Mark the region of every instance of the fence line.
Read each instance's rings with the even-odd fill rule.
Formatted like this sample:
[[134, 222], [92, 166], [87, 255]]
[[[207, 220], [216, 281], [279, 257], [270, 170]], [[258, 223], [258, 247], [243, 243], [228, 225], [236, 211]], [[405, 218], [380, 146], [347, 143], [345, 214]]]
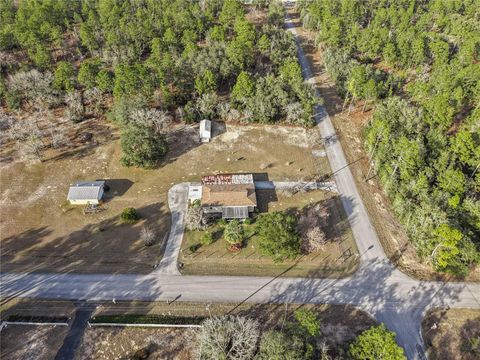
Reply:
[[37, 326], [68, 326], [68, 323], [60, 322], [27, 322], [7, 321], [3, 321], [0, 325], [0, 331], [5, 327], [9, 325], [18, 325]]
[[203, 325], [189, 324], [143, 324], [121, 323], [94, 323], [88, 322], [88, 325], [93, 327], [98, 326], [124, 327], [143, 327], [162, 328], [166, 328], [170, 327], [177, 328], [201, 328], [202, 326]]

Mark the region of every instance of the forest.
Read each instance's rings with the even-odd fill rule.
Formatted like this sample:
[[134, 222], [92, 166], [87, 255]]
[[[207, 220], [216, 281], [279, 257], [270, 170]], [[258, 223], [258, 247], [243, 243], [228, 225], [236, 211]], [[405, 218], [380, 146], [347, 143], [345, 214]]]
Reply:
[[480, 30], [477, 0], [448, 1], [439, 0], [427, 1], [414, 0], [388, 1], [326, 1], [300, 1], [302, 23], [305, 27], [315, 33], [315, 41], [322, 51], [326, 69], [344, 100], [344, 106], [363, 103], [363, 108], [374, 107], [372, 118], [365, 130], [364, 142], [377, 175], [396, 212], [421, 258], [439, 270], [458, 275], [466, 275], [471, 267], [480, 261]]
[[15, 120], [21, 114], [34, 119], [40, 112], [61, 110], [62, 117], [75, 124], [88, 117], [106, 115], [107, 119], [121, 128], [121, 144], [124, 151], [122, 162], [128, 166], [153, 167], [168, 150], [165, 133], [172, 121], [194, 122], [206, 118], [246, 123], [250, 122], [267, 123], [283, 122], [307, 127], [313, 124], [314, 91], [304, 82], [296, 56], [296, 46], [292, 35], [283, 29], [284, 7], [277, 2], [257, 1], [251, 8], [265, 11], [265, 21], [254, 23], [248, 19], [247, 8], [238, 0], [207, 0], [199, 2], [184, 0], [150, 0], [132, 1], [108, 0], [68, 2], [57, 0], [27, 1], [0, 0], [0, 48], [1, 54], [0, 97], [2, 101], [2, 128], [9, 128], [11, 140], [27, 142], [26, 151], [38, 157], [46, 146], [61, 146], [65, 139], [52, 128], [51, 140], [45, 140], [45, 135], [33, 126]]

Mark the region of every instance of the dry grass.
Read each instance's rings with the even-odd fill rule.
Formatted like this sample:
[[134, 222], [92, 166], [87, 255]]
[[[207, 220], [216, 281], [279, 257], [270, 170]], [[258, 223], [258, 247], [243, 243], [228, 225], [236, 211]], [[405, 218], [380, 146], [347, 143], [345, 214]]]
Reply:
[[[202, 246], [193, 254], [190, 250], [190, 245], [198, 244], [205, 231], [186, 231], [184, 237], [179, 261], [183, 263], [182, 272], [186, 274], [225, 275], [236, 275], [281, 276], [304, 277], [310, 276], [321, 277], [342, 277], [354, 272], [358, 264], [357, 251], [355, 243], [339, 198], [330, 193], [319, 191], [296, 194], [290, 197], [277, 196], [274, 191], [267, 191], [263, 190], [257, 192], [259, 207], [264, 211], [278, 211], [287, 210], [294, 213], [307, 213], [315, 210], [315, 205], [320, 203], [325, 205], [330, 211], [330, 215], [326, 222], [325, 232], [329, 241], [324, 245], [319, 250], [293, 260], [275, 264], [270, 258], [262, 255], [258, 249], [259, 238], [254, 234], [254, 225], [244, 225], [247, 240], [245, 245], [239, 253], [233, 253], [228, 250], [228, 244], [222, 237], [223, 230], [219, 225], [215, 225], [208, 229], [213, 235], [216, 241], [210, 245]], [[342, 255], [347, 250], [351, 251], [351, 256], [346, 260]]]
[[[480, 358], [480, 310], [466, 309], [433, 309], [427, 313], [422, 323], [422, 332], [427, 348], [429, 359], [436, 360], [472, 360]], [[473, 343], [477, 343], [475, 352], [471, 348]], [[434, 325], [436, 323], [436, 330]]]
[[[0, 225], [1, 265], [2, 271], [30, 271], [129, 273], [148, 273], [162, 256], [162, 249], [158, 240], [152, 247], [145, 247], [140, 238], [140, 230], [145, 224], [156, 231], [159, 241], [169, 231], [170, 216], [167, 204], [167, 191], [173, 184], [186, 181], [198, 181], [201, 175], [219, 172], [260, 172], [270, 179], [310, 179], [329, 172], [325, 159], [313, 156], [311, 150], [316, 147], [314, 130], [291, 127], [263, 126], [240, 126], [217, 123], [214, 128], [215, 136], [210, 144], [199, 144], [196, 126], [175, 125], [170, 134], [170, 152], [158, 169], [149, 170], [121, 167], [119, 160], [121, 152], [115, 136], [109, 144], [59, 154], [54, 158], [37, 164], [11, 163], [3, 166], [0, 173], [1, 194], [0, 201], [1, 220]], [[85, 216], [81, 208], [65, 205], [68, 186], [76, 180], [110, 179], [111, 190], [107, 194], [105, 211]], [[143, 219], [133, 226], [120, 223], [119, 214], [124, 207], [136, 207]], [[261, 164], [269, 162], [270, 166], [264, 171], [260, 171]]]
[[[323, 64], [321, 51], [312, 45], [315, 35], [301, 27], [300, 20], [297, 12], [292, 8], [290, 15], [294, 21], [298, 21], [297, 30], [302, 40], [303, 48], [312, 65], [318, 89], [325, 101], [325, 105], [333, 123], [348, 161], [358, 189], [387, 256], [406, 273], [420, 279], [428, 280], [446, 278], [445, 274], [436, 273], [430, 265], [422, 263], [417, 255], [414, 247], [409, 241], [404, 229], [394, 216], [390, 203], [384, 194], [381, 186], [377, 179], [370, 174], [370, 180], [364, 181], [369, 169], [368, 157], [363, 145], [363, 131], [372, 114], [372, 110], [367, 107], [367, 112], [362, 112], [363, 104], [358, 104], [352, 112], [342, 111], [343, 100], [338, 96], [333, 82], [326, 73]], [[470, 274], [467, 280], [477, 282], [480, 278], [480, 267]]]
[[[313, 309], [321, 323], [321, 335], [318, 339], [319, 342], [324, 341], [328, 344], [332, 354], [338, 354], [341, 349], [345, 349], [352, 340], [360, 333], [371, 326], [376, 325], [376, 321], [367, 314], [351, 306], [345, 305], [252, 304], [248, 303], [239, 304], [217, 303], [208, 304], [202, 303], [189, 303], [177, 302], [169, 305], [165, 303], [125, 302], [119, 302], [115, 305], [108, 305], [99, 312], [103, 315], [112, 315], [120, 313], [143, 314], [167, 314], [179, 316], [204, 316], [232, 314], [254, 318], [259, 322], [262, 331], [273, 329], [280, 329], [288, 322], [295, 321], [293, 314], [299, 307]], [[183, 359], [186, 354], [191, 354], [192, 347], [193, 331], [183, 330], [176, 330], [175, 339], [163, 349], [158, 344], [173, 338], [171, 330], [128, 328], [89, 328], [86, 333], [83, 344], [78, 353], [85, 354], [101, 359], [117, 358], [132, 354], [141, 348], [150, 348], [158, 351], [163, 350], [162, 356], [155, 357], [158, 353], [152, 358], [173, 359]], [[82, 354], [78, 359], [85, 359]]]
[[3, 360], [13, 360], [26, 359], [47, 360], [54, 359], [57, 352], [63, 343], [63, 340], [68, 331], [68, 327], [64, 326], [35, 326], [13, 325], [9, 325], [1, 331], [0, 353]]

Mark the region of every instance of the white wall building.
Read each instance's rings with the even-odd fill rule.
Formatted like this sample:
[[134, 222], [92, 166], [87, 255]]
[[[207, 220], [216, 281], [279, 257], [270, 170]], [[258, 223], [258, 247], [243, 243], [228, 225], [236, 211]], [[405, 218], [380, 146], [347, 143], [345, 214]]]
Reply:
[[209, 142], [211, 138], [212, 121], [208, 120], [205, 119], [200, 121], [200, 127], [199, 134], [201, 142]]
[[102, 198], [104, 193], [105, 181], [95, 181], [91, 182], [79, 182], [74, 184], [70, 186], [69, 191], [67, 196], [67, 200], [73, 205], [99, 204]]

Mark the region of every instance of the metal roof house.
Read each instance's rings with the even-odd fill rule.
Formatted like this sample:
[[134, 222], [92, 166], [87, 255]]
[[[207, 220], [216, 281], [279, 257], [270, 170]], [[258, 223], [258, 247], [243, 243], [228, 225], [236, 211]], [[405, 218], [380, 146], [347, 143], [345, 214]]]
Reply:
[[205, 119], [200, 121], [200, 125], [199, 134], [201, 142], [209, 142], [211, 138], [212, 121], [208, 120]]
[[79, 182], [74, 184], [70, 186], [69, 191], [67, 196], [67, 200], [73, 205], [99, 204], [103, 196], [105, 189], [105, 181], [95, 181], [91, 182]]
[[201, 205], [205, 214], [221, 214], [222, 218], [229, 219], [244, 219], [248, 218], [250, 213], [254, 211], [257, 205], [257, 201], [254, 182], [252, 174], [220, 174], [202, 177], [202, 182]]

